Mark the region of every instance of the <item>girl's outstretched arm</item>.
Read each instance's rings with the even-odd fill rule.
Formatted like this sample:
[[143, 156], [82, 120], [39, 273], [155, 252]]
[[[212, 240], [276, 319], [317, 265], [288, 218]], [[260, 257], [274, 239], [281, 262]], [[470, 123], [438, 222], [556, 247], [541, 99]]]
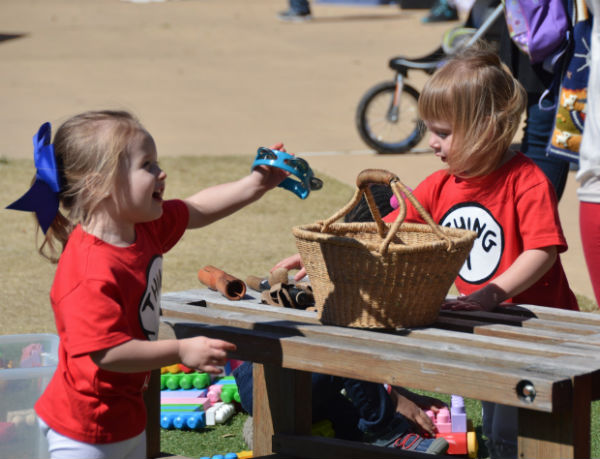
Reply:
[[520, 254], [508, 269], [484, 287], [468, 295], [459, 297], [455, 300], [449, 301], [444, 304], [443, 309], [460, 310], [492, 310], [505, 300], [521, 293], [538, 281], [553, 265], [557, 257], [557, 250], [555, 246], [528, 250]]
[[133, 339], [111, 348], [91, 353], [90, 356], [96, 365], [103, 369], [116, 372], [133, 373], [148, 371], [156, 369], [176, 363], [182, 363], [186, 366], [197, 371], [218, 374], [222, 371], [216, 367], [225, 365], [227, 358], [227, 352], [236, 351], [236, 345], [222, 340], [200, 337], [193, 338], [150, 341]]
[[[188, 225], [189, 229], [205, 226], [229, 215], [260, 198], [267, 191], [275, 187], [289, 175], [282, 169], [264, 166], [259, 166], [248, 175], [236, 181], [213, 186], [200, 191], [184, 200], [188, 207], [190, 215]], [[271, 148], [285, 151], [282, 144], [278, 143]]]

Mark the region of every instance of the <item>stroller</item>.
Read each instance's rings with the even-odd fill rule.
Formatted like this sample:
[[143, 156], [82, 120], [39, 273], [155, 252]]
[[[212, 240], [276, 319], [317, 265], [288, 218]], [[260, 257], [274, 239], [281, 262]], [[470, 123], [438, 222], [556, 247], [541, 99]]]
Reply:
[[421, 141], [425, 133], [425, 127], [418, 115], [418, 104], [419, 91], [405, 81], [410, 70], [418, 70], [430, 75], [451, 55], [461, 49], [471, 46], [482, 37], [493, 43], [499, 41], [501, 20], [503, 22], [503, 2], [489, 0], [477, 0], [471, 10], [467, 21], [463, 26], [452, 29], [445, 33], [441, 46], [427, 56], [412, 59], [401, 56], [390, 59], [389, 66], [395, 73], [394, 80], [380, 83], [369, 89], [362, 97], [357, 108], [355, 120], [358, 131], [363, 141], [378, 153], [382, 154], [405, 153]]

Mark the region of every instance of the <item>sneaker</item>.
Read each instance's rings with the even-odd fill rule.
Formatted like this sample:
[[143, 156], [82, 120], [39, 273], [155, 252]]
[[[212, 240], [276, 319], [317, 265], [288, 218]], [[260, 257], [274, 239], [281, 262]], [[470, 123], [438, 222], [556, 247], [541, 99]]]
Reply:
[[312, 19], [310, 12], [300, 12], [291, 9], [278, 13], [278, 17], [281, 21], [288, 22], [303, 22], [308, 21]]
[[426, 438], [414, 433], [407, 433], [395, 441], [390, 447], [401, 449], [420, 452], [432, 455], [442, 455], [448, 450], [449, 444], [443, 437], [435, 438]]
[[428, 16], [422, 19], [422, 22], [427, 23], [449, 21], [455, 21], [459, 19], [458, 13], [456, 7], [452, 6], [448, 4], [447, 0], [440, 0], [431, 8]]

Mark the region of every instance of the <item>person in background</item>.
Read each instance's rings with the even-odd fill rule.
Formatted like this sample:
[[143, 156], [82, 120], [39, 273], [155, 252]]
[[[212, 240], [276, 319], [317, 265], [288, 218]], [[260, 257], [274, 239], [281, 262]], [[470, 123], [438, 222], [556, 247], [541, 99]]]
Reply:
[[600, 21], [596, 21], [596, 15], [600, 13], [600, 0], [588, 0], [587, 4], [593, 15], [593, 23], [591, 37], [591, 44], [590, 71], [587, 92], [587, 114], [580, 151], [579, 162], [579, 170], [576, 176], [579, 186], [577, 192], [580, 203], [580, 229], [583, 249], [595, 296], [597, 302], [600, 306]]
[[[499, 56], [526, 90], [527, 96], [526, 115], [520, 147], [520, 151], [533, 160], [547, 176], [552, 184], [557, 197], [560, 202], [565, 187], [570, 167], [569, 162], [560, 158], [547, 155], [547, 148], [551, 138], [556, 114], [556, 106], [560, 84], [556, 84], [555, 80], [559, 76], [544, 69], [542, 64], [532, 64], [528, 56], [519, 50], [510, 37], [506, 21], [502, 20], [500, 24], [500, 31]], [[493, 5], [499, 4], [497, 1], [493, 1]], [[550, 90], [545, 95], [546, 90]]]
[[458, 11], [454, 1], [452, 0], [436, 0], [430, 9], [428, 15], [422, 19], [422, 23], [429, 23], [451, 21], [457, 21], [459, 18]]
[[290, 22], [302, 22], [312, 20], [310, 5], [308, 0], [288, 0], [288, 10], [283, 11], [278, 14], [278, 18], [283, 21]]

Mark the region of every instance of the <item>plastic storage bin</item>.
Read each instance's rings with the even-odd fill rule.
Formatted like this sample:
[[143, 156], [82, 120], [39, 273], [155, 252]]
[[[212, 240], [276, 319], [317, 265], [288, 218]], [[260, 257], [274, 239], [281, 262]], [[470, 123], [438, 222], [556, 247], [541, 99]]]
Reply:
[[47, 443], [39, 428], [33, 406], [50, 380], [56, 368], [58, 357], [58, 336], [53, 334], [23, 334], [19, 335], [0, 335], [0, 458], [48, 458]]

